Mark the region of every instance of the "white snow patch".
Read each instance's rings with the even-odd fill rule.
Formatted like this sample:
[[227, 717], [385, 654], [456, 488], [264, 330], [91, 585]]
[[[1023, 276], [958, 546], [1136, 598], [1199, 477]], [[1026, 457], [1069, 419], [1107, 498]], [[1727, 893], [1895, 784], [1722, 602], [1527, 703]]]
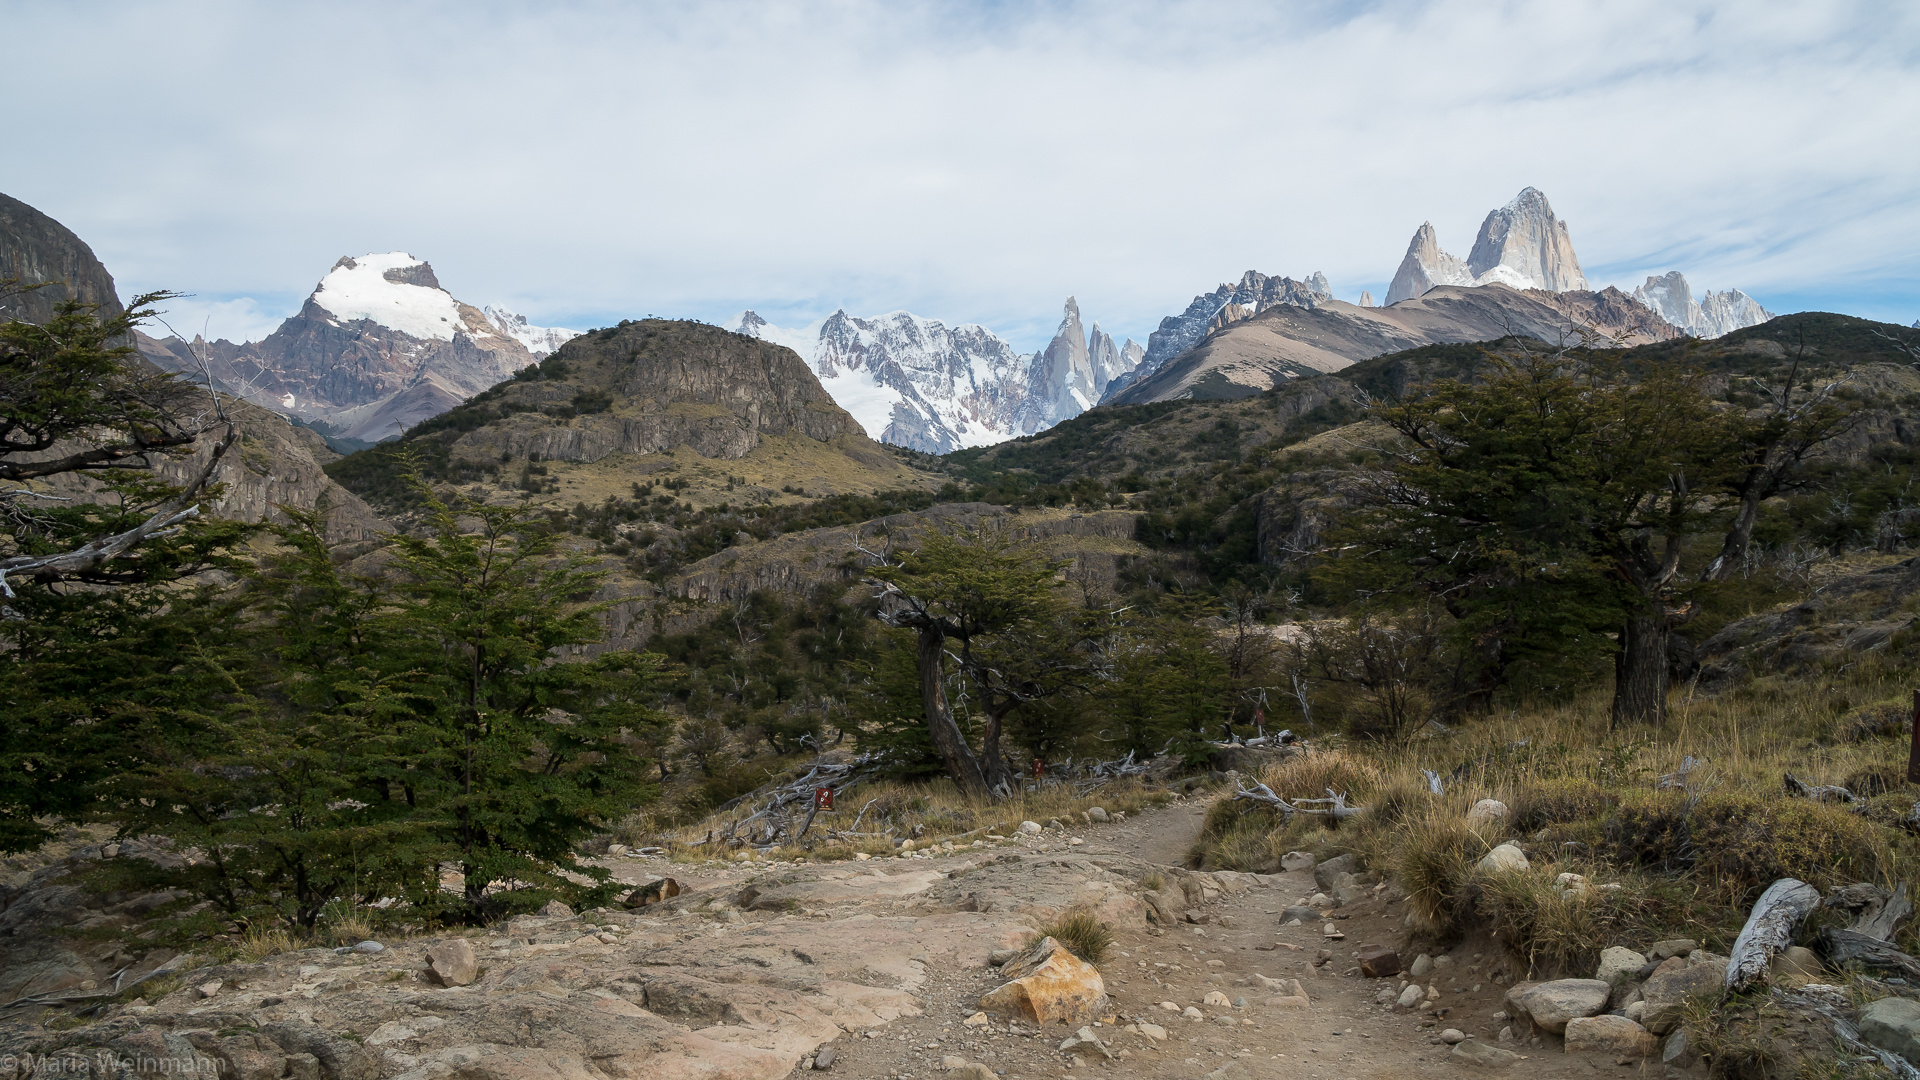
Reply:
[[533, 326], [526, 317], [496, 305], [487, 305], [481, 309], [492, 325], [503, 334], [518, 341], [531, 352], [540, 355], [550, 354], [556, 350], [567, 340], [579, 336], [581, 332], [565, 328]]
[[318, 285], [312, 298], [319, 306], [343, 321], [367, 320], [419, 339], [453, 340], [457, 331], [465, 330], [455, 299], [445, 290], [389, 281], [383, 276], [386, 271], [419, 266], [423, 261], [402, 252], [368, 255], [349, 260], [350, 265], [335, 266]]

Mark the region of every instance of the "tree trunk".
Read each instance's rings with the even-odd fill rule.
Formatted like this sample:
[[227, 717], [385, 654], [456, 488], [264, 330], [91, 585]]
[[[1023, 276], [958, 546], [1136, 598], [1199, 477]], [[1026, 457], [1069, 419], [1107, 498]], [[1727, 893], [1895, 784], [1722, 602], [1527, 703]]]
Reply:
[[1716, 582], [1724, 580], [1743, 559], [1750, 544], [1761, 503], [1762, 488], [1757, 484], [1749, 484], [1749, 490], [1745, 491], [1734, 522], [1724, 537], [1722, 549], [1700, 575], [1702, 582]]
[[1670, 631], [1666, 615], [1658, 601], [1653, 601], [1628, 618], [1622, 632], [1616, 657], [1616, 685], [1611, 724], [1616, 728], [1631, 724], [1660, 724], [1664, 719], [1669, 680], [1667, 648]]
[[1005, 710], [989, 709], [980, 761], [987, 787], [997, 797], [1007, 797], [1011, 795], [1014, 787], [1013, 773], [1000, 748], [1000, 744]]
[[944, 690], [944, 634], [936, 627], [922, 627], [918, 634], [918, 669], [927, 724], [931, 738], [950, 775], [964, 792], [970, 794], [986, 794], [989, 786], [979, 762], [970, 749], [952, 716]]

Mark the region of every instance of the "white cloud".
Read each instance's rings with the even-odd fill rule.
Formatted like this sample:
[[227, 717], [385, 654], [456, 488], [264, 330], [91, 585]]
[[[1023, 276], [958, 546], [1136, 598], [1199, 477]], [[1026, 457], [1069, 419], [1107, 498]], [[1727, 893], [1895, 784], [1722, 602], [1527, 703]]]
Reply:
[[444, 285], [468, 302], [503, 302], [542, 323], [584, 326], [649, 312], [719, 319], [746, 306], [792, 314], [907, 309], [951, 321], [980, 321], [1031, 343], [1050, 333], [1068, 292], [1102, 325], [1138, 338], [1197, 291], [1251, 268], [1300, 276], [1324, 269], [1342, 297], [1382, 291], [1415, 226], [1430, 218], [1453, 249], [1467, 248], [1483, 214], [1529, 183], [1546, 190], [1595, 276], [1631, 285], [1642, 274], [1680, 267], [1701, 287], [1740, 286], [1764, 300], [1821, 291], [1897, 297], [1920, 281], [1918, 13], [1903, 5], [1831, 3], [1382, 3], [1284, 8], [1208, 2], [942, 5], [852, 1], [810, 4], [153, 4], [113, 9], [12, 5], [9, 38], [35, 41], [0, 72], [20, 148], [0, 162], [0, 188], [55, 215], [90, 241], [127, 289], [165, 286], [218, 295], [301, 297], [340, 254], [405, 249], [432, 260]]

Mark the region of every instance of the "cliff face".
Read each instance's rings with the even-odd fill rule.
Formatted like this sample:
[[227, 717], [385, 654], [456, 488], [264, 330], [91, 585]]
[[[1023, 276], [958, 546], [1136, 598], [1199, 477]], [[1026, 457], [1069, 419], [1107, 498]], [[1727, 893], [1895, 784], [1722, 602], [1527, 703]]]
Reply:
[[71, 299], [100, 304], [106, 312], [117, 314], [122, 308], [112, 278], [85, 242], [59, 222], [24, 203], [0, 193], [0, 281], [15, 279], [25, 286], [57, 282], [49, 287], [10, 295], [0, 294], [0, 320], [16, 320], [40, 324], [51, 318], [57, 303]]

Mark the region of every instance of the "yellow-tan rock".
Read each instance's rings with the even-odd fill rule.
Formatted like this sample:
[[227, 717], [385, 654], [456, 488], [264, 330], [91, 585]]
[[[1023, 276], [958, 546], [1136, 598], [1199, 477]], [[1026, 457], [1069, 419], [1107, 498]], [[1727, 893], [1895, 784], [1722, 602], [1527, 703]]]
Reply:
[[1010, 981], [984, 995], [979, 1004], [985, 1012], [1035, 1023], [1058, 1021], [1077, 1026], [1091, 1023], [1109, 1013], [1109, 1004], [1101, 975], [1096, 968], [1075, 957], [1055, 939], [1045, 936], [1017, 957], [1003, 965], [1001, 971]]

